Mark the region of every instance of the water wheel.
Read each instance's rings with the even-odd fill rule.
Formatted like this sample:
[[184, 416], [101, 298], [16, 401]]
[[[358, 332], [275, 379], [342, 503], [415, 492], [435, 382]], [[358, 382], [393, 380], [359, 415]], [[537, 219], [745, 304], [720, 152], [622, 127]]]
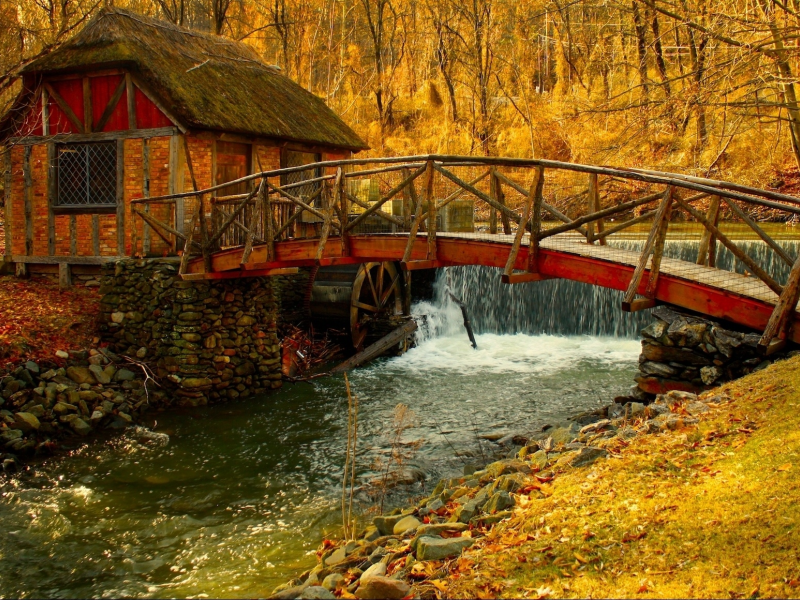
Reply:
[[319, 268], [312, 283], [309, 307], [312, 320], [319, 326], [330, 328], [346, 328], [349, 332], [353, 347], [360, 350], [372, 329], [380, 329], [379, 323], [402, 313], [403, 307], [403, 275], [394, 262], [372, 262], [360, 265], [347, 265], [324, 267]]

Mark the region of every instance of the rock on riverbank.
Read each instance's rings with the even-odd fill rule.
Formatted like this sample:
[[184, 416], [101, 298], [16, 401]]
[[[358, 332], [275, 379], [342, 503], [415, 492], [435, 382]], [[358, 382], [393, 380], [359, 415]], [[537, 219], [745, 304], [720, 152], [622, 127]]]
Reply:
[[92, 349], [88, 351], [59, 352], [59, 357], [68, 359], [66, 367], [29, 361], [18, 367], [0, 380], [0, 458], [4, 472], [16, 472], [24, 459], [51, 454], [58, 446], [59, 441], [71, 437], [82, 437], [103, 429], [121, 429], [133, 423], [152, 401], [156, 402], [164, 396], [152, 383], [145, 388], [145, 378], [141, 367], [125, 361], [109, 351]]
[[440, 480], [428, 497], [413, 506], [376, 517], [356, 540], [326, 541], [318, 552], [319, 565], [294, 580], [275, 589], [273, 598], [399, 598], [408, 597], [435, 598], [441, 591], [437, 586], [437, 580], [447, 574], [449, 561], [457, 558], [497, 524], [511, 517], [518, 506], [549, 495], [552, 481], [567, 470], [588, 466], [617, 452], [620, 444], [642, 435], [694, 426], [709, 408], [727, 399], [718, 395], [701, 399], [693, 393], [673, 391], [659, 397], [648, 406], [633, 401], [623, 405], [613, 404], [600, 410], [586, 413], [558, 426], [552, 426], [526, 439], [512, 435], [514, 441], [525, 444], [510, 451], [508, 457], [478, 469], [468, 466], [462, 476]]

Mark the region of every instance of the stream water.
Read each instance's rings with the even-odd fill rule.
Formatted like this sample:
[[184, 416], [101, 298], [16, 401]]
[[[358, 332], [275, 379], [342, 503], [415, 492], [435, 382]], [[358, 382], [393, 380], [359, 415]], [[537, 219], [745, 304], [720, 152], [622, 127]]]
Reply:
[[[34, 476], [2, 483], [0, 491], [0, 596], [39, 597], [264, 597], [278, 584], [315, 564], [314, 550], [325, 536], [337, 534], [346, 423], [346, 399], [342, 378], [328, 378], [287, 386], [274, 395], [181, 413], [171, 411], [104, 443], [92, 443], [38, 466]], [[544, 424], [603, 404], [630, 389], [640, 347], [636, 334], [648, 316], [621, 314], [619, 293], [558, 281], [500, 287], [498, 273], [489, 269], [463, 268], [450, 270], [450, 287], [467, 303], [476, 328], [478, 350], [471, 349], [457, 308], [444, 294], [445, 274], [439, 277], [436, 299], [413, 306], [423, 324], [418, 345], [401, 357], [378, 360], [352, 373], [351, 383], [360, 400], [358, 462], [362, 482], [376, 475], [376, 462], [386, 457], [394, 406], [401, 402], [414, 411], [402, 441], [419, 443], [408, 465], [428, 475], [426, 480], [397, 491], [389, 500], [398, 503], [431, 487], [441, 475], [461, 471], [464, 462], [483, 460], [497, 445], [478, 439], [481, 432], [530, 431]], [[367, 509], [370, 501], [361, 494], [361, 509]]]

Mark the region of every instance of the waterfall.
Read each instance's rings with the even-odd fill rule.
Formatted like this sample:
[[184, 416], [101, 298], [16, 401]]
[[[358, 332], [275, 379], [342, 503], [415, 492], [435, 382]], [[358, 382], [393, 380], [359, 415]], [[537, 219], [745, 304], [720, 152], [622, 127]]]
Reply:
[[[448, 278], [451, 291], [467, 305], [471, 322], [476, 333], [576, 335], [608, 336], [636, 339], [651, 320], [648, 310], [628, 314], [620, 309], [624, 293], [583, 283], [560, 279], [510, 285], [501, 283], [501, 269], [478, 266], [463, 266], [438, 270], [433, 300], [416, 303], [412, 311], [420, 323], [418, 341], [441, 336], [464, 335], [461, 311], [446, 293]], [[737, 245], [779, 282], [786, 282], [790, 268], [762, 241], [738, 240]], [[668, 240], [665, 246], [664, 256], [695, 262], [700, 240]], [[719, 268], [743, 273], [746, 269], [724, 246], [718, 244], [716, 260]], [[609, 246], [630, 250], [641, 251], [645, 240], [609, 240]], [[800, 241], [781, 241], [781, 245], [792, 258], [800, 252]]]

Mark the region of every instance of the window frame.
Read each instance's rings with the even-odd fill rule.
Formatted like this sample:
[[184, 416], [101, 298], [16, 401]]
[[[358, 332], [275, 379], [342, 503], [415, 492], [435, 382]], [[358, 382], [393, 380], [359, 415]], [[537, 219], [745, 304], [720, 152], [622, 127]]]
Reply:
[[[54, 146], [51, 169], [54, 177], [53, 195], [51, 201], [51, 207], [54, 214], [114, 214], [118, 211], [120, 199], [119, 181], [117, 175], [119, 170], [121, 157], [117, 140], [96, 140], [98, 141], [62, 142], [57, 142]], [[101, 204], [61, 204], [60, 199], [62, 175], [60, 160], [61, 149], [70, 146], [85, 146], [103, 144], [113, 148], [114, 158], [114, 168], [112, 181], [114, 186], [113, 203]]]

